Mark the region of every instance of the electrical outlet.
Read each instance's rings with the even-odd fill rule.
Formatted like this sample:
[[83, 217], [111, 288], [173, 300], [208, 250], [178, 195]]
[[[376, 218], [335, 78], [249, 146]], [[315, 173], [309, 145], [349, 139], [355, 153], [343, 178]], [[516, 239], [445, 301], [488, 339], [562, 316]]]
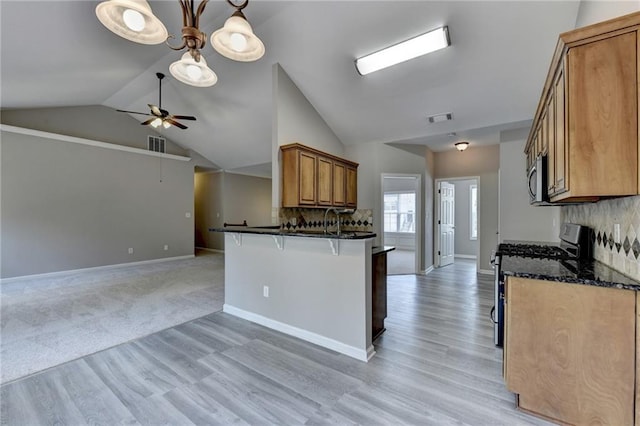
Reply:
[[614, 224], [614, 243], [620, 243], [621, 238], [620, 233], [620, 224], [616, 224], [618, 223]]
[[128, 254], [132, 254], [134, 253], [134, 249], [132, 248], [128, 248]]
[[263, 296], [266, 298], [270, 297], [269, 296], [269, 287], [265, 285], [264, 287], [263, 285]]
[[168, 245], [164, 245], [164, 250], [167, 251], [168, 251], [169, 247]]

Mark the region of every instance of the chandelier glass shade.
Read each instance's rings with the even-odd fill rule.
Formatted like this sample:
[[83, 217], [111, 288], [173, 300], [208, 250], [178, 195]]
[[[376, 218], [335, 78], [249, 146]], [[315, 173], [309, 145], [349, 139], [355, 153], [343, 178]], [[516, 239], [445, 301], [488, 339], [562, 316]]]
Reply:
[[[146, 44], [158, 44], [164, 42], [173, 50], [189, 49], [181, 59], [171, 64], [170, 71], [173, 76], [183, 83], [198, 87], [206, 87], [214, 85], [217, 80], [216, 74], [209, 68], [200, 51], [205, 47], [207, 35], [199, 29], [200, 18], [209, 0], [202, 0], [196, 9], [193, 0], [177, 0], [182, 10], [183, 23], [181, 44], [173, 46], [167, 41], [176, 37], [169, 35], [162, 22], [155, 16], [146, 0], [106, 0], [97, 5], [96, 14], [101, 23], [114, 33], [131, 41]], [[243, 62], [255, 61], [261, 58], [265, 52], [264, 44], [254, 33], [242, 11], [248, 4], [249, 0], [245, 0], [238, 6], [230, 0], [226, 1], [237, 10], [225, 23], [224, 27], [214, 32], [211, 37], [212, 46], [222, 55], [230, 59]]]
[[98, 4], [96, 8], [96, 14], [101, 23], [111, 31], [124, 38], [134, 42], [151, 45], [165, 42], [168, 36], [167, 30], [163, 23], [155, 16], [146, 0], [110, 0]]
[[204, 57], [200, 55], [200, 59], [197, 63], [190, 52], [185, 52], [180, 60], [172, 63], [169, 68], [171, 74], [178, 80], [186, 84], [198, 87], [207, 87], [212, 86], [217, 82], [218, 78], [214, 71], [209, 68]]
[[247, 62], [258, 60], [265, 54], [265, 48], [262, 42], [253, 32], [251, 26], [239, 9], [234, 15], [226, 20], [224, 27], [214, 32], [211, 36], [211, 42], [213, 47], [222, 55], [230, 59], [238, 61]]

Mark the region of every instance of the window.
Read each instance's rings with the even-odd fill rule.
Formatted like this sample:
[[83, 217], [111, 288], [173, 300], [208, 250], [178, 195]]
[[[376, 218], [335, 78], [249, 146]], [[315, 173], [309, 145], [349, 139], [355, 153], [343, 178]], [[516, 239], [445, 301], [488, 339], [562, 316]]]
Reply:
[[384, 194], [384, 232], [392, 232], [415, 233], [415, 202], [416, 196], [415, 192], [390, 192]]
[[477, 240], [478, 227], [477, 220], [477, 185], [473, 184], [469, 186], [470, 192], [470, 240]]

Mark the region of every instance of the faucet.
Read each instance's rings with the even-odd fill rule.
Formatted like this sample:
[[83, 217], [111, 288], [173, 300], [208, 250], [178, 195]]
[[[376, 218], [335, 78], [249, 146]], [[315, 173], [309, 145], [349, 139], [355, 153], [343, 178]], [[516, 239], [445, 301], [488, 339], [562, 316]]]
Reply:
[[340, 214], [350, 214], [354, 213], [355, 209], [339, 209], [332, 207], [330, 207], [325, 210], [323, 223], [324, 225], [324, 234], [329, 234], [328, 227], [327, 216], [329, 211], [333, 211], [336, 215], [337, 221], [337, 235], [339, 236], [341, 235], [341, 231], [340, 227], [341, 223], [340, 218]]

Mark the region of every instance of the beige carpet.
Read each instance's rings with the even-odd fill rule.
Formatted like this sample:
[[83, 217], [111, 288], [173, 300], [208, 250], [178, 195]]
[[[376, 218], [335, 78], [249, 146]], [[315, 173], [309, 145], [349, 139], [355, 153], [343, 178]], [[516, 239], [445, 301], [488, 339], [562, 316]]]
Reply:
[[1, 284], [0, 289], [0, 383], [5, 383], [48, 368], [203, 316], [221, 310], [224, 300], [224, 258], [222, 254], [199, 251], [194, 259], [168, 261], [138, 266], [121, 267], [98, 271], [75, 272], [50, 278], [23, 279]]

